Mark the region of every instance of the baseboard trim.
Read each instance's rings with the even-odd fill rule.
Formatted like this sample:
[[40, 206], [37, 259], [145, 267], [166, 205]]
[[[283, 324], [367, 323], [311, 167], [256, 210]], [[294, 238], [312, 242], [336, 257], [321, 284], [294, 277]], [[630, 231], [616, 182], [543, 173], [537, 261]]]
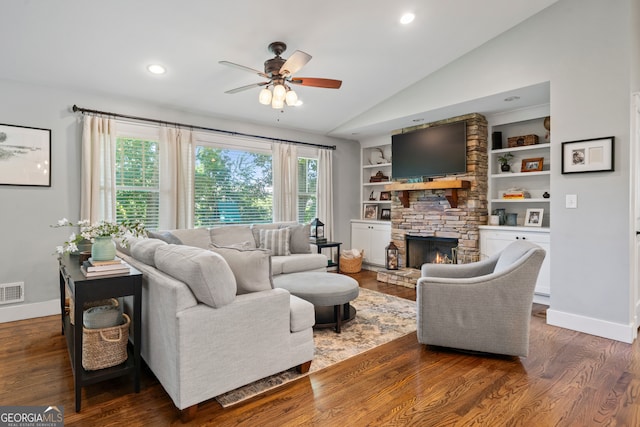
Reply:
[[0, 308], [0, 323], [4, 323], [9, 322], [53, 315], [60, 315], [60, 299], [56, 299], [47, 301], [35, 303], [14, 305]]
[[550, 308], [547, 312], [547, 323], [551, 325], [606, 338], [631, 344], [636, 339], [637, 331], [632, 323], [626, 325], [588, 317], [556, 310]]

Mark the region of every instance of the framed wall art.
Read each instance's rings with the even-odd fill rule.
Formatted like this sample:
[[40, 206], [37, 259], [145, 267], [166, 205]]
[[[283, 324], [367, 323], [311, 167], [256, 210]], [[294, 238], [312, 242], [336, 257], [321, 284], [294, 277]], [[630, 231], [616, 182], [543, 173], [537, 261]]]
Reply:
[[391, 218], [391, 209], [387, 208], [383, 208], [381, 211], [381, 220], [390, 220]]
[[51, 130], [4, 124], [0, 124], [0, 185], [36, 186], [51, 187]]
[[576, 141], [571, 141], [562, 143], [562, 174], [574, 173], [614, 171], [614, 136], [608, 137]]

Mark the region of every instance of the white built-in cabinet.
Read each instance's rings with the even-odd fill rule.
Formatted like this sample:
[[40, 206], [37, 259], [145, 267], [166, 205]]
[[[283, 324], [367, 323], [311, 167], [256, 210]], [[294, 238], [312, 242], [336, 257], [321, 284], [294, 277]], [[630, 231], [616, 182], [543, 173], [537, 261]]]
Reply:
[[364, 262], [372, 265], [385, 266], [385, 247], [390, 244], [391, 234], [391, 225], [389, 221], [381, 221], [351, 220], [351, 244], [354, 249], [364, 250]]
[[550, 281], [550, 259], [551, 255], [550, 238], [550, 233], [548, 229], [525, 227], [483, 226], [482, 226], [480, 228], [480, 255], [481, 259], [486, 259], [500, 252], [511, 243], [515, 241], [521, 240], [533, 242], [541, 247], [547, 252], [539, 273], [536, 284], [534, 301], [548, 305], [551, 290]]
[[[385, 191], [383, 186], [388, 185], [391, 178], [391, 159], [391, 144], [385, 144], [385, 145], [361, 148], [361, 194], [360, 198], [361, 202], [361, 214], [360, 218], [365, 219], [365, 206], [370, 205], [376, 206], [375, 218], [367, 218], [377, 220], [381, 219], [382, 213], [382, 209], [390, 209], [391, 203], [389, 198], [381, 200], [381, 193]], [[371, 182], [371, 178], [380, 172], [387, 178], [385, 181], [377, 182]], [[373, 212], [370, 208], [367, 212]]]

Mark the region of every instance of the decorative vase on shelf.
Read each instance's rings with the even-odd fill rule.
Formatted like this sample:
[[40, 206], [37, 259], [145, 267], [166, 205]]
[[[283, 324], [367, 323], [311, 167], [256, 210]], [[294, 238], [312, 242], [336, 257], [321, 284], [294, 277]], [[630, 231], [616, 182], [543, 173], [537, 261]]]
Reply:
[[92, 246], [91, 253], [92, 259], [96, 261], [103, 261], [114, 260], [116, 253], [116, 247], [114, 242], [111, 236], [102, 236], [100, 237], [96, 237], [94, 242]]
[[501, 167], [501, 171], [504, 172], [509, 172], [510, 170], [510, 165], [508, 164], [502, 164]]

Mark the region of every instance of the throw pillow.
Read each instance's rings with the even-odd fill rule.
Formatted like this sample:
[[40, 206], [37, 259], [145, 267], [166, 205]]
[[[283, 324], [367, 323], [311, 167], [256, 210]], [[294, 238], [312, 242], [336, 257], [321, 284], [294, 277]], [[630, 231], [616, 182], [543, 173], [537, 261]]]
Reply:
[[287, 228], [273, 230], [267, 229], [260, 229], [260, 248], [270, 250], [273, 256], [287, 256], [291, 254], [289, 245], [290, 237], [290, 229]]
[[210, 250], [221, 255], [229, 265], [235, 277], [237, 285], [237, 295], [272, 289], [273, 288], [270, 252], [262, 249], [241, 248], [234, 246], [219, 246], [211, 243]]
[[148, 231], [148, 237], [161, 240], [169, 244], [183, 244], [181, 240], [175, 235], [168, 231]]
[[210, 229], [210, 238], [211, 242], [219, 246], [225, 246], [234, 245], [243, 242], [249, 242], [252, 244], [252, 248], [256, 248], [254, 238], [250, 226], [246, 225], [224, 225], [226, 226], [215, 227]]
[[234, 301], [236, 294], [236, 280], [229, 266], [222, 256], [211, 251], [189, 246], [168, 244], [157, 248], [155, 255], [155, 264], [159, 270], [185, 283], [191, 290], [198, 301], [215, 308], [221, 307]]
[[290, 236], [290, 252], [293, 254], [300, 254], [311, 253], [310, 240], [310, 224], [297, 224], [293, 225], [281, 226], [281, 228], [289, 228], [291, 233]]
[[162, 240], [156, 239], [144, 239], [139, 241], [132, 247], [131, 252], [131, 256], [136, 259], [148, 265], [155, 267], [155, 252], [158, 247], [167, 245], [167, 243]]
[[264, 229], [268, 229], [271, 230], [280, 228], [278, 224], [270, 223], [256, 223], [258, 224], [253, 224], [251, 225], [251, 229], [254, 239], [256, 245], [255, 247], [259, 248], [260, 246], [260, 230]]

